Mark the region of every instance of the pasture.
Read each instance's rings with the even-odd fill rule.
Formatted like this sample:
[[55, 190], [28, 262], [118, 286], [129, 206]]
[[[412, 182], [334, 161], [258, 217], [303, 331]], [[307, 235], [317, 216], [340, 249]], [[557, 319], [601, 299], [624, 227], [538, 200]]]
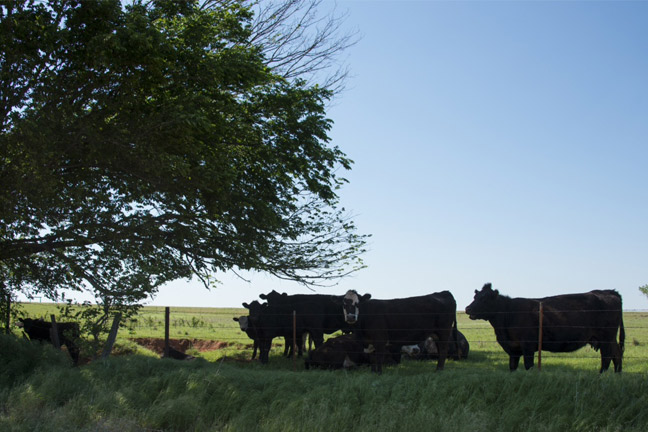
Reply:
[[[589, 347], [570, 354], [543, 353], [543, 370], [508, 372], [508, 359], [495, 340], [493, 330], [486, 321], [472, 321], [463, 313], [458, 314], [458, 326], [470, 342], [470, 355], [467, 361], [449, 361], [444, 372], [434, 372], [435, 362], [407, 360], [396, 366], [386, 367], [382, 375], [370, 374], [368, 366], [351, 371], [304, 371], [303, 361], [282, 358], [283, 340], [277, 339], [268, 366], [250, 361], [251, 342], [231, 317], [245, 315], [245, 309], [213, 309], [171, 308], [171, 338], [226, 342], [218, 349], [188, 351], [198, 359], [191, 361], [164, 360], [131, 341], [136, 338], [162, 338], [164, 334], [164, 308], [144, 308], [136, 321], [119, 331], [117, 352], [130, 352], [71, 369], [67, 356], [50, 348], [3, 336], [0, 362], [5, 366], [0, 384], [0, 430], [105, 430], [233, 431], [252, 430], [275, 431], [380, 430], [508, 431], [513, 430], [644, 431], [648, 424], [648, 312], [624, 312], [626, 338], [623, 374], [598, 374], [600, 355]], [[24, 312], [34, 317], [55, 313], [54, 305], [31, 305], [24, 305]]]

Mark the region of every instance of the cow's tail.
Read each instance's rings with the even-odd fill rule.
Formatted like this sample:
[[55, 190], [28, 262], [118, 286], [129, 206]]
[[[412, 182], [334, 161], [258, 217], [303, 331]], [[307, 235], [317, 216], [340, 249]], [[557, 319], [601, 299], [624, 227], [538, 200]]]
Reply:
[[457, 323], [456, 312], [455, 314], [453, 323], [452, 334], [452, 339], [455, 346], [455, 351], [454, 349], [455, 356], [454, 360], [458, 360], [462, 357], [462, 353], [460, 351], [460, 345], [458, 341], [458, 332]]
[[623, 313], [621, 313], [620, 325], [619, 338], [619, 344], [622, 355], [624, 352], [625, 346], [624, 348], [625, 340], [625, 333], [623, 319]]

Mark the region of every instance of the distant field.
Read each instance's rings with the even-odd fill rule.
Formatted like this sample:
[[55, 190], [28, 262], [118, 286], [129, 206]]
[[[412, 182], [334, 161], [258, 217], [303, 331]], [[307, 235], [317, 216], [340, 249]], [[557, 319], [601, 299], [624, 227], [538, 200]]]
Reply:
[[[225, 342], [227, 347], [219, 350], [200, 352], [193, 350], [190, 354], [213, 361], [225, 357], [248, 358], [251, 354], [251, 340], [240, 330], [237, 322], [232, 318], [248, 314], [245, 308], [200, 308], [172, 307], [170, 315], [170, 339], [198, 339]], [[489, 323], [485, 321], [472, 321], [461, 311], [458, 315], [458, 327], [466, 336], [470, 344], [470, 359], [466, 362], [457, 362], [451, 367], [466, 368], [493, 368], [506, 370], [508, 366], [508, 358], [496, 341], [494, 333]], [[624, 372], [648, 372], [648, 312], [624, 312], [624, 321], [626, 336], [624, 363]], [[144, 307], [135, 319], [126, 323], [126, 327], [120, 330], [118, 341], [124, 341], [137, 338], [164, 338], [164, 307]], [[586, 370], [597, 370], [600, 362], [600, 354], [589, 347], [585, 347], [574, 353], [555, 353], [543, 352], [543, 368], [549, 368], [559, 365]], [[27, 317], [48, 317], [53, 313], [59, 318], [58, 305], [51, 303], [24, 303], [20, 306]], [[276, 338], [272, 354], [279, 362], [283, 349], [283, 338]]]

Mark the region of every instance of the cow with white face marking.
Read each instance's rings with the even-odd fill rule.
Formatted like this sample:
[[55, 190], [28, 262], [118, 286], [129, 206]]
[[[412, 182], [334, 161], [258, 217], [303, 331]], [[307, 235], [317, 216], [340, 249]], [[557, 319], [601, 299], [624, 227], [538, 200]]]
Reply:
[[[422, 360], [427, 360], [438, 359], [438, 349], [435, 341], [432, 337], [428, 337], [426, 340], [418, 344], [412, 345], [406, 345], [401, 347], [401, 352], [409, 357]], [[448, 357], [457, 360], [467, 359], [469, 351], [469, 344], [464, 334], [457, 329], [455, 336], [453, 333], [453, 339], [456, 337], [448, 346]]]
[[239, 323], [239, 328], [240, 326], [241, 331], [245, 332], [253, 341], [253, 353], [251, 359], [254, 360], [257, 354], [258, 344], [256, 336], [254, 329], [250, 327], [249, 322], [249, 316], [241, 316], [239, 317], [234, 317], [233, 320]]
[[247, 316], [234, 317], [233, 320], [239, 323], [240, 329], [247, 334], [249, 338], [253, 340], [253, 350], [252, 359], [256, 359], [255, 358], [257, 354], [258, 345], [258, 340], [257, 329], [252, 323], [254, 319], [258, 318], [262, 308], [262, 306], [259, 302], [255, 300], [250, 303], [241, 303], [245, 308], [249, 310], [249, 315]]
[[355, 290], [349, 290], [344, 297], [342, 304], [345, 321], [352, 326], [353, 332], [362, 340], [365, 347], [372, 347], [374, 351], [372, 357], [372, 371], [381, 373], [383, 363], [388, 355], [388, 346], [399, 346], [416, 344], [431, 337], [435, 340], [438, 352], [437, 370], [443, 370], [448, 353], [448, 346], [453, 340], [453, 334], [456, 330], [456, 302], [451, 293], [447, 291], [422, 296], [406, 298], [385, 300], [372, 300], [370, 293], [360, 296]]

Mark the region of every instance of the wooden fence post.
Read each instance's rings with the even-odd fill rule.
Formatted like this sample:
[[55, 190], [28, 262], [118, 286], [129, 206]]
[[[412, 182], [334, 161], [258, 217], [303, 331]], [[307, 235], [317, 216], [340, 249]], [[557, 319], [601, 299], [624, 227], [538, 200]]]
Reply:
[[165, 310], [165, 341], [163, 357], [165, 357], [165, 358], [169, 356], [170, 348], [169, 338], [170, 322], [170, 307], [166, 307]]
[[51, 321], [52, 325], [50, 329], [50, 339], [52, 343], [56, 349], [60, 349], [61, 347], [59, 338], [58, 333], [58, 327], [56, 321], [55, 315], [53, 313], [51, 316]]
[[110, 354], [117, 336], [118, 329], [122, 314], [121, 313], [117, 313], [114, 318], [110, 333], [102, 354], [102, 359], [107, 358]]
[[539, 304], [539, 328], [538, 351], [538, 370], [541, 371], [542, 365], [542, 352], [543, 330], [543, 304], [541, 301]]
[[296, 312], [294, 309], [293, 314], [293, 371], [297, 370], [296, 369], [296, 353], [297, 349], [296, 332]]

